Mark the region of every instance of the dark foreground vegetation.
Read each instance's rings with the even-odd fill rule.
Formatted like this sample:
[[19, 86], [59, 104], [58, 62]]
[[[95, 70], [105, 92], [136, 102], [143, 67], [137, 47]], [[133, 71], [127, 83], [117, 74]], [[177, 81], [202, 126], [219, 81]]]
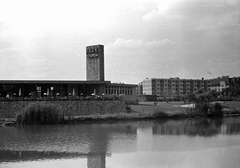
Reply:
[[16, 120], [17, 124], [24, 125], [31, 125], [35, 124], [39, 125], [48, 124], [58, 124], [62, 122], [63, 122], [64, 119], [62, 115], [60, 114], [59, 113], [56, 106], [51, 104], [45, 103], [33, 103], [35, 104], [31, 104], [24, 109], [23, 112], [20, 113], [16, 115]]
[[[227, 107], [225, 107], [221, 104], [217, 102], [217, 101], [219, 97], [219, 93], [214, 90], [206, 92], [200, 89], [200, 90], [188, 95], [185, 97], [188, 101], [193, 103], [194, 105], [194, 113], [199, 115], [202, 116], [223, 116], [225, 112], [222, 110]], [[234, 112], [233, 110], [232, 112]]]

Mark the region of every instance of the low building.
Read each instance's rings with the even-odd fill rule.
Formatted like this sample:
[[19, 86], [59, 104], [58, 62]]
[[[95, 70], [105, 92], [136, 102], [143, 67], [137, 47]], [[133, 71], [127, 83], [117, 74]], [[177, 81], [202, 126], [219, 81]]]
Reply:
[[104, 76], [104, 45], [95, 45], [93, 46], [86, 46], [86, 61], [87, 65], [86, 68], [87, 80], [0, 80], [0, 97], [26, 97], [30, 96], [34, 97], [39, 98], [46, 96], [54, 97], [57, 96], [63, 97], [74, 96], [89, 96], [93, 95], [106, 96], [121, 96], [122, 99], [127, 102], [136, 102], [136, 91], [137, 85], [131, 84], [115, 83], [111, 83], [111, 81], [105, 81]]

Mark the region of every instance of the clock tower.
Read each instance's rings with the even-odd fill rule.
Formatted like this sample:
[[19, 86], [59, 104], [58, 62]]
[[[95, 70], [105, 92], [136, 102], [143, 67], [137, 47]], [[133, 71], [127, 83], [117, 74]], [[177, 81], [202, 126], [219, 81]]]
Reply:
[[87, 46], [86, 49], [86, 65], [87, 81], [104, 81], [104, 46], [102, 45], [95, 45], [91, 46]]

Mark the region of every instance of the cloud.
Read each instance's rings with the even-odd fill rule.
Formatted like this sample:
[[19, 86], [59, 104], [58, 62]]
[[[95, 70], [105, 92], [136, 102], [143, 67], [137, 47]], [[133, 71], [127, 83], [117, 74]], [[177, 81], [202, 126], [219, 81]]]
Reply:
[[152, 41], [144, 41], [141, 39], [124, 39], [118, 38], [116, 41], [106, 46], [106, 48], [110, 49], [117, 48], [134, 49], [138, 48], [139, 49], [143, 48], [146, 49], [160, 47], [168, 45], [173, 45], [174, 43], [174, 42], [168, 39], [164, 39], [157, 41], [156, 40]]
[[238, 23], [239, 18], [236, 16], [239, 16], [239, 12], [228, 12], [230, 13], [214, 16], [208, 15], [204, 17], [199, 21], [199, 25], [197, 25], [194, 29], [194, 30], [199, 31], [211, 30], [222, 29], [228, 29], [234, 26]]
[[165, 15], [166, 15], [169, 9], [173, 3], [174, 2], [178, 0], [157, 0], [159, 1], [155, 1], [155, 8], [153, 9], [142, 17], [143, 21], [149, 21], [154, 19], [160, 16]]
[[159, 16], [159, 14], [158, 10], [154, 9], [156, 10], [153, 10], [145, 15], [143, 17], [143, 21], [149, 21], [158, 16]]

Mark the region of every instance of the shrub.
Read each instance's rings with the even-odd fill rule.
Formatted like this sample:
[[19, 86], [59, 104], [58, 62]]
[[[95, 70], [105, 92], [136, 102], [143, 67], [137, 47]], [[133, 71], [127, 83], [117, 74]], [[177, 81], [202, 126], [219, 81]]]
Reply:
[[168, 117], [170, 116], [163, 111], [154, 111], [153, 115], [151, 115], [155, 118], [163, 118]]
[[53, 105], [49, 104], [46, 104], [45, 102], [41, 103], [38, 103], [30, 104], [25, 108], [24, 109], [22, 113], [17, 114], [16, 119], [16, 120], [18, 124], [29, 125], [38, 124], [36, 125], [49, 124], [57, 124], [61, 122], [60, 116], [57, 110], [57, 107]]
[[209, 107], [208, 103], [202, 102], [198, 103], [196, 103], [195, 106], [195, 111], [199, 114], [197, 115], [203, 116], [207, 116], [207, 114]]
[[223, 114], [222, 109], [223, 108], [221, 104], [220, 103], [217, 103], [213, 104], [212, 110], [214, 115], [222, 115]]
[[127, 113], [131, 113], [132, 111], [131, 107], [128, 105], [127, 104], [126, 109]]

